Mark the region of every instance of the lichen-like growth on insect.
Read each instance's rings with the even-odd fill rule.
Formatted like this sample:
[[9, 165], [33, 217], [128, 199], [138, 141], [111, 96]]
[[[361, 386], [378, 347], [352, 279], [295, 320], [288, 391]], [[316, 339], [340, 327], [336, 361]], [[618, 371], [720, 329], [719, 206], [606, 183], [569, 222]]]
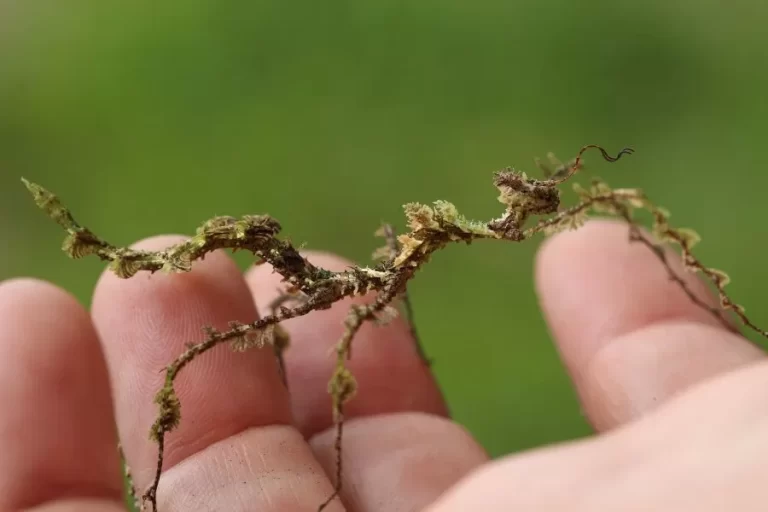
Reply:
[[[377, 234], [386, 238], [386, 246], [375, 253], [379, 262], [373, 267], [358, 266], [341, 272], [331, 272], [308, 262], [289, 241], [279, 238], [281, 225], [269, 215], [248, 215], [241, 218], [216, 217], [204, 223], [189, 240], [160, 251], [144, 251], [114, 246], [80, 225], [54, 195], [39, 185], [23, 180], [39, 207], [67, 231], [63, 249], [73, 258], [95, 255], [109, 263], [109, 268], [121, 278], [129, 278], [141, 271], [189, 272], [195, 261], [218, 249], [248, 250], [261, 261], [271, 264], [287, 284], [287, 293], [272, 304], [272, 314], [247, 324], [232, 322], [226, 332], [203, 326], [203, 339], [192, 344], [165, 368], [165, 381], [155, 398], [159, 413], [148, 434], [158, 444], [159, 452], [154, 481], [144, 495], [144, 503], [157, 510], [156, 496], [162, 470], [165, 436], [177, 427], [181, 419], [181, 405], [174, 387], [176, 376], [194, 359], [217, 345], [228, 342], [235, 351], [272, 346], [284, 379], [282, 352], [288, 345], [287, 335], [280, 326], [280, 322], [327, 308], [344, 298], [374, 292], [376, 297], [370, 304], [352, 306], [344, 323], [345, 331], [336, 346], [336, 366], [328, 385], [336, 428], [336, 475], [334, 492], [317, 510], [322, 511], [339, 493], [342, 487], [342, 443], [345, 405], [356, 393], [356, 380], [345, 364], [351, 356], [355, 334], [366, 321], [384, 322], [394, 314], [396, 301], [402, 301], [408, 314], [417, 347], [425, 362], [416, 334], [406, 285], [435, 252], [454, 242], [468, 243], [484, 239], [522, 242], [540, 233], [547, 234], [580, 227], [590, 212], [609, 214], [624, 219], [629, 225], [629, 241], [640, 242], [655, 254], [671, 277], [696, 304], [717, 318], [729, 329], [737, 329], [727, 316], [732, 313], [747, 327], [766, 337], [768, 332], [755, 326], [724, 290], [729, 278], [725, 273], [705, 266], [690, 252], [700, 237], [691, 230], [672, 227], [669, 223], [669, 212], [655, 205], [638, 189], [613, 189], [597, 179], [588, 188], [573, 186], [581, 202], [568, 208], [562, 208], [559, 185], [573, 177], [582, 166], [582, 155], [589, 147], [599, 150], [606, 161], [613, 162], [634, 151], [626, 147], [613, 158], [600, 146], [584, 146], [573, 161], [563, 165], [550, 156], [554, 168], [539, 163], [546, 176], [543, 180], [530, 178], [524, 173], [509, 168], [495, 173], [493, 180], [505, 209], [499, 217], [486, 222], [473, 221], [464, 217], [453, 204], [441, 200], [429, 205], [411, 203], [404, 206], [410, 232], [396, 236], [390, 226], [385, 225]], [[700, 273], [719, 293], [720, 307], [713, 307], [694, 294], [668, 261], [668, 254], [659, 243], [671, 243], [680, 247], [685, 270]], [[644, 236], [634, 215], [636, 210], [645, 210], [652, 215], [652, 231], [658, 243]], [[528, 226], [531, 218], [550, 215]]]

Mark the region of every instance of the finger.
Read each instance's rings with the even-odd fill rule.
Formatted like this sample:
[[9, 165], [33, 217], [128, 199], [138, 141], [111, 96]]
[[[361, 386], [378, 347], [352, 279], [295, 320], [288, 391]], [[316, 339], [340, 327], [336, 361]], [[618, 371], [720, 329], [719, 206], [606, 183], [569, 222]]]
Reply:
[[[343, 450], [342, 498], [348, 509], [357, 512], [401, 512], [422, 510], [467, 474], [488, 460], [486, 453], [462, 427], [443, 417], [428, 414], [411, 412], [363, 417], [346, 421], [344, 429]], [[334, 474], [336, 468], [335, 429], [328, 429], [312, 438], [311, 443], [314, 452], [329, 474]]]
[[456, 512], [474, 509], [490, 512], [512, 510], [559, 511], [676, 510], [764, 510], [765, 488], [760, 478], [754, 477], [766, 470], [766, 439], [764, 426], [768, 417], [763, 406], [768, 398], [768, 363], [761, 363], [747, 365], [699, 384], [671, 399], [655, 413], [610, 434], [583, 441], [538, 450], [500, 460], [472, 474], [440, 499], [426, 512]]
[[93, 500], [113, 509], [122, 502], [122, 483], [107, 372], [97, 337], [88, 315], [75, 299], [49, 284], [31, 280], [12, 280], [0, 285], [0, 403], [0, 510], [18, 510], [39, 505], [54, 511], [65, 500], [79, 505]]
[[[507, 457], [485, 465], [472, 473], [445, 493], [429, 507], [425, 508], [424, 512], [463, 512], [475, 510], [486, 512], [497, 512], [514, 510], [544, 512], [554, 512], [584, 510], [599, 510], [580, 507], [580, 498], [594, 487], [594, 482], [606, 481], [613, 482], [616, 478], [616, 473], [625, 466], [625, 455], [620, 444], [604, 438], [596, 438], [531, 451], [518, 455]], [[617, 509], [598, 509], [603, 510], [621, 510]]]
[[[353, 343], [353, 356], [347, 365], [358, 381], [358, 394], [345, 407], [345, 417], [350, 418], [397, 412], [415, 411], [447, 416], [446, 407], [431, 371], [418, 354], [406, 320], [399, 317], [385, 326], [376, 326], [369, 322], [361, 328]], [[343, 323], [351, 304], [365, 302], [363, 298], [341, 300], [328, 310], [316, 311], [307, 316], [289, 321], [284, 324], [291, 337], [291, 344], [285, 355], [293, 415], [300, 430], [308, 437], [333, 425], [331, 402], [326, 387], [336, 365], [331, 351], [344, 331]], [[273, 273], [270, 265], [260, 265], [251, 270], [246, 277], [257, 305], [262, 314], [267, 313], [268, 306], [280, 293], [280, 275]], [[317, 266], [337, 271], [350, 267], [352, 263], [339, 257], [325, 253], [311, 253], [306, 256]]]
[[[158, 448], [148, 437], [148, 432], [158, 412], [152, 398], [163, 385], [165, 367], [186, 350], [186, 343], [201, 341], [204, 337], [201, 328], [205, 325], [225, 330], [229, 321], [251, 322], [257, 318], [250, 294], [235, 263], [225, 253], [214, 253], [195, 265], [193, 271], [185, 274], [139, 274], [128, 281], [105, 272], [97, 286], [93, 302], [93, 317], [102, 339], [116, 397], [116, 416], [121, 440], [138, 488], [146, 488], [153, 478]], [[166, 437], [165, 469], [223, 439], [253, 427], [291, 423], [287, 395], [278, 375], [273, 359], [265, 350], [235, 353], [226, 346], [217, 346], [193, 361], [179, 373], [175, 387], [181, 403], [181, 424]], [[141, 249], [159, 250], [179, 241], [178, 237], [158, 237], [138, 244]]]
[[764, 357], [761, 351], [740, 337], [722, 329], [695, 323], [682, 322], [655, 324], [613, 339], [596, 355], [585, 372], [582, 395], [587, 403], [593, 422], [598, 429], [605, 430], [638, 418], [653, 410], [665, 401], [696, 384], [756, 361]]
[[[158, 500], [158, 509], [162, 512], [185, 511], [270, 512], [315, 512], [333, 491], [333, 487], [300, 432], [292, 426], [274, 425], [249, 429], [213, 444], [164, 473]], [[324, 510], [330, 512], [341, 512], [346, 509], [338, 502], [334, 502]]]
[[[586, 414], [596, 428], [605, 430], [636, 418], [671, 396], [699, 381], [763, 357], [762, 352], [741, 337], [730, 332], [711, 314], [693, 303], [677, 284], [669, 279], [666, 271], [653, 253], [638, 243], [629, 243], [627, 224], [597, 220], [574, 232], [564, 233], [548, 241], [538, 255], [536, 273], [538, 291], [544, 312], [561, 354], [574, 381]], [[710, 304], [717, 304], [702, 281], [683, 269], [678, 256], [670, 254], [671, 265], [696, 295]]]
[[68, 500], [49, 503], [27, 510], [27, 512], [125, 512], [125, 508], [124, 504], [110, 500], [88, 499], [77, 499], [73, 500]]

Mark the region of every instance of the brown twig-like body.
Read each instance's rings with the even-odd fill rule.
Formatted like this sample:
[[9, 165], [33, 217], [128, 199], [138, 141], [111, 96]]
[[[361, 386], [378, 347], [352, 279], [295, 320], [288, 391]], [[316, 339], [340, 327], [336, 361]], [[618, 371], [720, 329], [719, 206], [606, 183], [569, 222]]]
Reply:
[[[391, 227], [385, 226], [381, 232], [387, 240], [387, 246], [379, 252], [385, 261], [372, 268], [358, 266], [342, 272], [333, 272], [312, 265], [289, 242], [278, 237], [281, 228], [278, 222], [268, 215], [253, 215], [240, 218], [216, 217], [203, 224], [189, 240], [157, 252], [132, 250], [111, 245], [80, 225], [54, 195], [38, 185], [23, 180], [39, 206], [68, 232], [63, 248], [73, 259], [93, 254], [106, 261], [119, 277], [128, 278], [141, 271], [187, 272], [191, 270], [193, 262], [218, 249], [249, 250], [261, 261], [270, 263], [287, 284], [289, 292], [272, 306], [272, 314], [248, 324], [232, 323], [226, 332], [204, 327], [204, 339], [188, 346], [187, 350], [165, 368], [165, 383], [154, 399], [160, 409], [149, 436], [158, 443], [159, 451], [155, 479], [143, 498], [157, 511], [156, 495], [162, 471], [165, 435], [177, 427], [181, 418], [180, 405], [174, 387], [175, 376], [192, 360], [216, 346], [226, 342], [239, 351], [271, 345], [282, 369], [282, 352], [288, 345], [287, 336], [279, 324], [283, 321], [326, 308], [347, 297], [375, 292], [375, 300], [370, 304], [352, 306], [345, 321], [345, 332], [336, 345], [336, 367], [328, 385], [336, 428], [337, 471], [334, 492], [318, 509], [323, 510], [340, 493], [342, 486], [342, 444], [345, 403], [355, 395], [356, 383], [345, 362], [351, 357], [355, 334], [367, 320], [386, 320], [394, 301], [402, 299], [412, 323], [412, 310], [406, 292], [406, 285], [435, 252], [454, 242], [471, 243], [476, 240], [487, 239], [521, 242], [541, 233], [547, 234], [580, 227], [590, 212], [607, 213], [624, 219], [630, 225], [630, 241], [639, 241], [654, 252], [671, 277], [695, 303], [717, 317], [730, 329], [735, 329], [726, 315], [730, 310], [746, 326], [768, 338], [768, 332], [755, 326], [724, 290], [729, 278], [723, 272], [706, 267], [690, 251], [699, 238], [692, 230], [672, 228], [668, 222], [669, 213], [648, 200], [641, 191], [634, 189], [612, 189], [598, 180], [588, 189], [574, 186], [582, 201], [569, 208], [561, 208], [560, 185], [575, 175], [582, 165], [582, 155], [589, 147], [599, 150], [606, 161], [613, 162], [634, 151], [627, 147], [612, 157], [600, 146], [584, 146], [571, 164], [558, 164], [555, 170], [546, 169], [548, 179], [538, 180], [509, 168], [495, 173], [494, 181], [505, 209], [501, 216], [488, 222], [469, 221], [447, 201], [437, 201], [431, 205], [411, 203], [404, 206], [410, 231], [397, 237]], [[653, 231], [660, 242], [670, 242], [680, 246], [685, 268], [707, 278], [720, 295], [720, 308], [712, 307], [694, 294], [671, 266], [663, 249], [642, 235], [633, 214], [636, 209], [648, 211], [653, 215]], [[531, 217], [552, 215], [527, 228]], [[412, 327], [417, 348], [424, 359], [415, 331]]]

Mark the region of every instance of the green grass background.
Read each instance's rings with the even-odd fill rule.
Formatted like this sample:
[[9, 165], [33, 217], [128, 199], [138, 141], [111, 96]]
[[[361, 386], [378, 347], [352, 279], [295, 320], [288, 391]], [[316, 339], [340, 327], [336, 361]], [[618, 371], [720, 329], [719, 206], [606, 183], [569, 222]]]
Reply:
[[[591, 154], [592, 169], [615, 186], [638, 186], [673, 211], [676, 224], [694, 227], [705, 237], [698, 254], [733, 277], [732, 291], [759, 323], [768, 323], [765, 311], [768, 165], [768, 60], [767, 3], [666, 0], [423, 1], [212, 1], [108, 3], [72, 0], [68, 2], [3, 2], [0, 14], [0, 279], [27, 274], [48, 279], [75, 293], [86, 305], [102, 265], [96, 260], [72, 262], [59, 252], [60, 230], [35, 209], [18, 179], [23, 175], [59, 193], [83, 223], [118, 244], [158, 233], [190, 231], [214, 214], [272, 213], [294, 241], [364, 261], [380, 242], [371, 235], [382, 219], [403, 227], [400, 205], [410, 201], [452, 200], [469, 217], [487, 218], [499, 213], [490, 173], [506, 165], [532, 170], [532, 158], [551, 151], [568, 159], [585, 143], [600, 143], [613, 150], [632, 144], [638, 153], [616, 165], [602, 164]], [[555, 441], [580, 437], [589, 432], [537, 307], [531, 279], [535, 244], [487, 244], [453, 248], [437, 256], [411, 287], [423, 339], [454, 414], [496, 456]]]

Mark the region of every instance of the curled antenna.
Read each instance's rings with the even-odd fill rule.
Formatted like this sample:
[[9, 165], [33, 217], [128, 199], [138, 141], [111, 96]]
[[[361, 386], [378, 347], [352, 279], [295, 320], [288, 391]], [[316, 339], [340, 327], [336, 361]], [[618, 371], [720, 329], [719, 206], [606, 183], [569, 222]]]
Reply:
[[602, 147], [598, 145], [587, 145], [581, 148], [573, 165], [574, 168], [578, 168], [580, 166], [581, 160], [583, 153], [592, 148], [597, 149], [600, 151], [604, 159], [609, 162], [614, 162], [620, 159], [622, 155], [626, 154], [630, 154], [634, 153], [634, 149], [630, 147], [623, 148], [614, 158]]
[[615, 162], [620, 159], [622, 155], [634, 153], [634, 149], [630, 147], [623, 148], [615, 157], [611, 156], [604, 148], [598, 145], [590, 144], [582, 147], [574, 161], [566, 167], [565, 167], [554, 173], [550, 179], [553, 183], [558, 184], [567, 180], [573, 176], [580, 168], [582, 164], [582, 157], [585, 152], [590, 149], [598, 149], [601, 153], [603, 158], [609, 162]]

